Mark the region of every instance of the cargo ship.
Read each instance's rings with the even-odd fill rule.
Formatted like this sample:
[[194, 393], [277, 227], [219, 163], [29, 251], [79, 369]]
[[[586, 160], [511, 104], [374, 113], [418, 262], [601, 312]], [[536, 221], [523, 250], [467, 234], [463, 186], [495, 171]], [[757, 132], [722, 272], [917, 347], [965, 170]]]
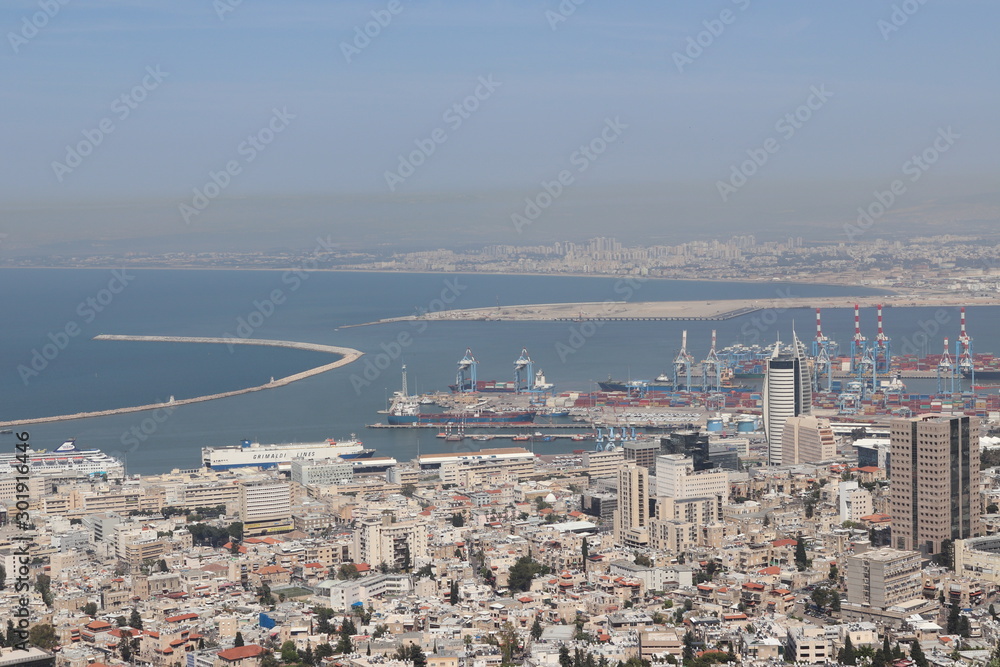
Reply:
[[436, 424], [442, 425], [449, 424], [463, 424], [467, 426], [525, 424], [534, 422], [536, 412], [529, 410], [498, 411], [484, 410], [461, 412], [420, 413], [416, 412], [409, 413], [390, 411], [387, 416], [388, 424], [393, 425]]
[[350, 440], [339, 441], [331, 439], [318, 443], [299, 443], [267, 444], [253, 443], [248, 440], [243, 440], [240, 445], [219, 447], [202, 447], [203, 466], [215, 470], [223, 470], [245, 467], [276, 468], [280, 470], [289, 470], [293, 460], [317, 460], [336, 457], [347, 460], [373, 457], [375, 449], [365, 449], [360, 441], [352, 434]]
[[66, 476], [85, 476], [106, 475], [110, 477], [123, 477], [125, 472], [122, 461], [97, 449], [82, 450], [77, 448], [75, 439], [69, 439], [52, 452], [41, 450], [30, 450], [25, 453], [6, 452], [0, 455], [0, 471], [10, 470], [12, 477], [17, 471], [17, 466], [23, 463], [23, 459], [19, 460], [18, 456], [27, 456], [30, 467], [30, 475], [55, 477]]

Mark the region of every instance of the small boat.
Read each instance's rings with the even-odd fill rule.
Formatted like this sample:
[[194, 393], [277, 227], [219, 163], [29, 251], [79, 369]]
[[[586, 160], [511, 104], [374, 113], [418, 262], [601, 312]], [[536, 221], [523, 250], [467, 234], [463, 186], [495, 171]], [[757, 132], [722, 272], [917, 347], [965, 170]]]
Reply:
[[471, 437], [475, 441], [489, 441], [493, 440], [496, 436], [489, 434], [481, 434], [479, 435], [475, 435]]
[[461, 441], [465, 438], [464, 434], [460, 433], [449, 434], [445, 439], [446, 441], [451, 442]]
[[529, 441], [532, 436], [524, 434], [521, 434], [513, 436], [512, 441], [517, 442]]
[[588, 437], [582, 434], [575, 434], [571, 436], [571, 440], [577, 442], [581, 441], [585, 441]]
[[435, 436], [438, 438], [445, 439], [449, 436], [447, 432], [440, 432]]

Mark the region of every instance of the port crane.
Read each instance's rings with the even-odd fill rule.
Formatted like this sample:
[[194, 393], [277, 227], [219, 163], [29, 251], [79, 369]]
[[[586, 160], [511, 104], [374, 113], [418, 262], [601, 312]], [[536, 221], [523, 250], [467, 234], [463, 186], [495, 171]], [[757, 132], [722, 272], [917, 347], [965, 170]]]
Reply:
[[943, 354], [940, 359], [936, 370], [937, 386], [937, 393], [940, 394], [944, 393], [944, 386], [946, 381], [950, 378], [950, 392], [955, 393], [955, 367], [949, 353], [949, 338], [944, 338]]
[[825, 336], [822, 331], [821, 318], [821, 310], [816, 308], [816, 335], [812, 345], [812, 355], [814, 359], [814, 391], [824, 390], [821, 386], [821, 377], [826, 376], [825, 391], [831, 391], [832, 383], [833, 360], [836, 356], [836, 343]]
[[471, 393], [476, 391], [477, 387], [477, 370], [478, 362], [472, 354], [471, 348], [467, 348], [462, 359], [459, 359], [456, 380], [456, 386], [457, 392], [461, 393], [466, 392]]
[[877, 304], [877, 333], [875, 343], [874, 354], [875, 372], [884, 375], [889, 375], [891, 368], [891, 338], [884, 332], [883, 323], [882, 304]]
[[711, 347], [706, 358], [701, 362], [702, 376], [702, 383], [701, 390], [705, 392], [713, 390], [717, 391], [721, 388], [722, 378], [722, 362], [719, 357], [716, 350], [716, 330], [712, 329]]
[[690, 391], [691, 385], [691, 377], [693, 368], [694, 358], [686, 349], [687, 335], [687, 330], [683, 330], [682, 335], [682, 346], [674, 361], [673, 384], [676, 390], [681, 384], [680, 379], [682, 375], [686, 378], [683, 384], [685, 390]]
[[956, 374], [958, 387], [958, 391], [962, 391], [962, 383], [967, 375], [970, 379], [970, 387], [974, 392], [975, 384], [975, 372], [972, 339], [968, 334], [966, 328], [966, 318], [965, 307], [963, 306], [960, 311], [960, 332], [956, 344], [955, 354], [957, 361], [957, 370]]
[[514, 386], [516, 394], [523, 391], [531, 391], [534, 389], [535, 375], [533, 368], [533, 363], [527, 352], [526, 348], [522, 348], [520, 356], [514, 363]]

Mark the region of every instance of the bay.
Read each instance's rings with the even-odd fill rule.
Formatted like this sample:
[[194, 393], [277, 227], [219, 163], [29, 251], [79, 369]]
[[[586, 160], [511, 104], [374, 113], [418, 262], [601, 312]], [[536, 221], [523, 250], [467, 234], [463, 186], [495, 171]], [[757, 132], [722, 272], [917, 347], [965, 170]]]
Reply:
[[[824, 332], [847, 350], [853, 326], [850, 297], [883, 293], [879, 289], [803, 284], [652, 280], [636, 284], [616, 278], [230, 270], [128, 270], [123, 277], [102, 269], [1, 270], [0, 310], [6, 319], [0, 334], [0, 420], [118, 407], [219, 392], [260, 383], [330, 361], [329, 355], [287, 349], [206, 345], [107, 342], [90, 340], [99, 333], [176, 336], [248, 335], [252, 337], [322, 343], [356, 348], [367, 354], [354, 364], [281, 388], [180, 407], [155, 422], [147, 412], [29, 426], [34, 447], [51, 449], [70, 436], [80, 444], [127, 457], [129, 473], [148, 473], [199, 466], [201, 447], [234, 444], [245, 438], [267, 442], [316, 441], [355, 434], [380, 454], [407, 461], [417, 453], [447, 449], [430, 430], [372, 430], [364, 425], [381, 420], [388, 395], [399, 388], [401, 363], [407, 364], [411, 391], [445, 390], [455, 379], [456, 363], [469, 346], [479, 361], [479, 379], [509, 380], [522, 346], [560, 391], [589, 389], [608, 376], [649, 379], [669, 369], [686, 328], [689, 351], [699, 360], [707, 353], [712, 329], [717, 329], [719, 345], [790, 339], [793, 324], [806, 342], [815, 333], [812, 309], [773, 309], [719, 322], [610, 322], [581, 331], [582, 322], [408, 322], [349, 328], [342, 327], [431, 309], [632, 299], [636, 301], [843, 296], [845, 308], [824, 310]], [[958, 308], [888, 308], [884, 319], [895, 350], [939, 351], [943, 335], [957, 336]], [[1000, 308], [969, 308], [969, 320], [977, 351], [994, 351]], [[19, 367], [31, 368], [32, 352], [50, 344], [74, 324], [80, 329], [37, 375], [25, 375]], [[874, 309], [862, 313], [866, 335], [874, 336]], [[571, 444], [544, 444], [535, 451], [567, 451]], [[0, 446], [14, 446], [10, 436], [0, 436]]]

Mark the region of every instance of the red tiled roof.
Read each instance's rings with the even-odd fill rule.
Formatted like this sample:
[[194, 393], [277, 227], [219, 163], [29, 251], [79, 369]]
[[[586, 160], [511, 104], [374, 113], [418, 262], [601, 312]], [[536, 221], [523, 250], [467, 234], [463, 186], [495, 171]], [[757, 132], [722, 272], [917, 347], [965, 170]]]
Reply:
[[789, 538], [784, 539], [780, 539], [772, 541], [772, 545], [776, 547], [791, 546], [797, 546], [797, 540]]
[[778, 575], [780, 572], [780, 566], [769, 566], [758, 571], [758, 574], [765, 575]]
[[250, 644], [240, 647], [235, 647], [218, 652], [217, 655], [224, 660], [229, 661], [236, 661], [259, 656], [264, 653], [263, 647], [254, 644]]
[[168, 623], [175, 623], [198, 618], [198, 614], [194, 613], [186, 613], [165, 618], [164, 621]]

